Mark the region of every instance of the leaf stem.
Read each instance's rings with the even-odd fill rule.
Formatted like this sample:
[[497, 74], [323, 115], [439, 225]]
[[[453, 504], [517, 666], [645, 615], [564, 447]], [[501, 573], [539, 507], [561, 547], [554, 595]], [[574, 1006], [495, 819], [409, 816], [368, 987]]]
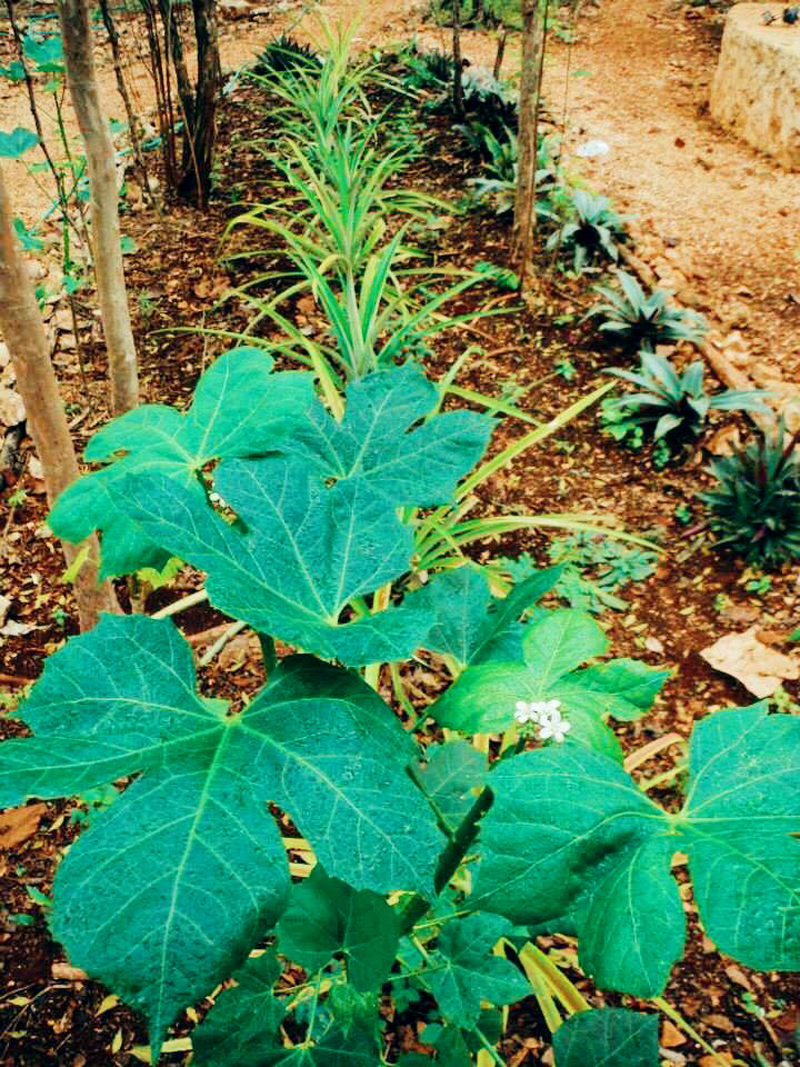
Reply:
[[161, 619], [170, 617], [208, 600], [208, 594], [206, 588], [188, 595], [170, 604], [149, 616], [154, 619]]
[[475, 1026], [473, 1030], [494, 1062], [500, 1067], [506, 1067], [506, 1063], [500, 1056], [495, 1047], [491, 1044], [486, 1036], [482, 1032], [479, 1027]]
[[[492, 804], [493, 795], [490, 789], [486, 786], [477, 798], [469, 812], [453, 835], [440, 857], [434, 877], [435, 896], [438, 896], [448, 884], [460, 865], [475, 838], [479, 821]], [[406, 906], [401, 917], [402, 931], [407, 934], [429, 909], [430, 903], [417, 893]]]

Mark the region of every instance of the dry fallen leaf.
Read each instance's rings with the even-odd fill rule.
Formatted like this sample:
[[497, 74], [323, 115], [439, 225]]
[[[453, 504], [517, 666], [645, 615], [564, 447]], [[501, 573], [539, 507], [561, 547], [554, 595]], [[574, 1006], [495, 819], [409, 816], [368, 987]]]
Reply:
[[666, 1048], [673, 1048], [681, 1045], [686, 1042], [686, 1037], [675, 1025], [668, 1020], [664, 1020], [661, 1030], [660, 1045]]
[[723, 456], [730, 456], [741, 447], [741, 440], [739, 430], [736, 426], [724, 426], [715, 432], [707, 441], [705, 446], [712, 455]]
[[7, 427], [15, 426], [24, 421], [26, 416], [24, 404], [20, 395], [14, 390], [0, 385], [0, 424]]
[[17, 637], [24, 636], [36, 629], [35, 624], [25, 624], [12, 619], [5, 622], [0, 631], [0, 635], [6, 636]]
[[730, 980], [748, 989], [752, 989], [752, 985], [746, 974], [737, 966], [733, 964], [725, 967], [725, 972]]
[[0, 849], [6, 850], [11, 849], [35, 834], [46, 808], [44, 804], [31, 804], [10, 809], [0, 814]]
[[700, 652], [701, 657], [715, 669], [734, 677], [758, 698], [764, 698], [773, 694], [784, 680], [795, 680], [800, 678], [800, 665], [797, 660], [773, 649], [758, 640], [756, 635], [758, 627], [754, 626], [742, 633], [726, 635], [710, 646]]

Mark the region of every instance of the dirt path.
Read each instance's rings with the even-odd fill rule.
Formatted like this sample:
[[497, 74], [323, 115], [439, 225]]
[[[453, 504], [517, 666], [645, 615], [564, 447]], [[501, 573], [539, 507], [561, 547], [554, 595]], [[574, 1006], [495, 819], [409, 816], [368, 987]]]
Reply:
[[[733, 358], [757, 381], [778, 367], [785, 379], [800, 384], [800, 174], [785, 171], [717, 126], [706, 111], [708, 86], [716, 65], [719, 33], [712, 30], [702, 12], [671, 0], [603, 0], [600, 9], [590, 8], [579, 24], [579, 39], [571, 49], [555, 42], [546, 71], [545, 96], [557, 120], [566, 116], [565, 141], [568, 149], [588, 140], [602, 140], [610, 146], [609, 154], [590, 161], [573, 157], [569, 166], [636, 220], [640, 250], [655, 267], [665, 285], [672, 285], [686, 302], [719, 317], [715, 334]], [[481, 34], [469, 34], [464, 53], [474, 62], [491, 66], [495, 43]], [[428, 29], [424, 39], [447, 44], [444, 31]], [[519, 59], [512, 50], [504, 73], [512, 71]]]

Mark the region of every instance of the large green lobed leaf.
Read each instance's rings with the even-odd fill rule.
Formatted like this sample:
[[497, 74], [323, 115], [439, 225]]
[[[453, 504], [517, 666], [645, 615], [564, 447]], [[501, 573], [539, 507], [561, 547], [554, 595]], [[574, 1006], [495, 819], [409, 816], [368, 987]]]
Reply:
[[497, 912], [518, 924], [536, 925], [569, 915], [577, 930], [581, 965], [601, 986], [649, 998], [664, 990], [672, 964], [682, 952], [686, 926], [682, 903], [669, 867], [676, 851], [687, 853], [700, 918], [709, 936], [722, 951], [757, 969], [796, 970], [800, 963], [800, 719], [785, 715], [769, 716], [765, 705], [720, 711], [696, 725], [690, 751], [690, 779], [686, 805], [678, 815], [669, 814], [650, 801], [615, 761], [577, 744], [531, 751], [501, 762], [489, 777], [495, 800], [480, 829], [484, 858], [471, 906]]
[[293, 454], [306, 458], [322, 479], [358, 479], [367, 482], [376, 492], [385, 496], [391, 505], [433, 505], [451, 502], [457, 483], [483, 455], [492, 432], [493, 420], [473, 412], [461, 411], [430, 415], [439, 403], [439, 393], [420, 368], [409, 363], [402, 367], [379, 371], [348, 385], [346, 392], [347, 408], [342, 422], [336, 422], [318, 401], [292, 440]]
[[306, 880], [292, 887], [288, 906], [278, 924], [279, 947], [283, 955], [313, 973], [328, 964], [335, 954], [342, 953], [346, 957], [348, 979], [359, 992], [378, 990], [388, 975], [395, 958], [399, 942], [400, 926], [398, 915], [383, 898], [368, 890], [356, 891], [338, 879], [329, 878], [319, 863]]
[[658, 1015], [645, 1014], [620, 1008], [604, 1008], [581, 1012], [566, 1019], [553, 1036], [553, 1047], [556, 1067], [659, 1067]]
[[156, 1048], [176, 1014], [230, 974], [285, 909], [289, 886], [288, 863], [269, 802], [288, 812], [328, 871], [355, 888], [383, 894], [402, 888], [432, 896], [434, 866], [442, 841], [429, 805], [404, 772], [408, 741], [389, 707], [355, 675], [298, 656], [282, 662], [263, 691], [236, 716], [227, 715], [222, 701], [205, 701], [195, 695], [191, 651], [170, 621], [105, 615], [93, 631], [72, 640], [49, 660], [21, 713], [36, 736], [3, 743], [0, 770], [0, 805], [16, 805], [30, 796], [62, 796], [141, 772], [116, 803], [82, 835], [61, 864], [55, 879], [53, 929], [73, 960], [147, 1014]]
[[215, 480], [215, 486], [240, 519], [233, 526], [168, 478], [129, 477], [117, 502], [141, 527], [146, 536], [176, 556], [206, 571], [209, 600], [226, 613], [302, 649], [351, 665], [406, 658], [422, 643], [429, 627], [426, 612], [409, 604], [357, 619], [340, 619], [351, 600], [370, 593], [409, 570], [413, 548], [411, 530], [400, 523], [383, 498], [363, 482], [345, 480], [329, 488], [309, 475], [303, 460], [272, 457], [256, 460], [227, 461]]
[[221, 356], [199, 379], [190, 409], [184, 414], [166, 405], [143, 405], [112, 421], [91, 439], [84, 455], [87, 461], [109, 464], [74, 483], [59, 496], [48, 519], [56, 535], [76, 543], [98, 528], [102, 534], [102, 577], [131, 573], [144, 566], [162, 567], [169, 557], [160, 544], [146, 538], [139, 524], [116, 505], [115, 491], [129, 474], [168, 477], [199, 506], [206, 506], [206, 493], [199, 476], [204, 466], [214, 459], [253, 456], [275, 450], [297, 427], [314, 401], [312, 375], [294, 372], [271, 373], [275, 361], [261, 349], [242, 346]]

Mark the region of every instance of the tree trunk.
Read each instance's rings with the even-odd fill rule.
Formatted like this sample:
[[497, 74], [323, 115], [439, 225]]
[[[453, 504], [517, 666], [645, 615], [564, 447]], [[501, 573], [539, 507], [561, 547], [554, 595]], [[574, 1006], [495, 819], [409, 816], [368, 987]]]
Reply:
[[536, 140], [538, 123], [540, 77], [540, 63], [543, 44], [543, 27], [538, 8], [538, 0], [523, 0], [522, 16], [523, 22], [523, 35], [519, 98], [518, 167], [514, 217], [514, 253], [520, 277], [523, 279], [532, 258], [537, 158]]
[[461, 0], [453, 0], [453, 48], [454, 70], [453, 97], [453, 108], [456, 118], [464, 119], [464, 102], [462, 76], [463, 72], [461, 48]]
[[196, 194], [201, 207], [205, 206], [210, 188], [216, 132], [216, 112], [219, 84], [220, 61], [215, 6], [215, 0], [192, 0], [197, 51], [197, 78], [191, 127], [187, 124], [184, 146], [184, 176], [179, 191], [184, 195]]
[[508, 32], [504, 30], [498, 40], [496, 55], [493, 68], [493, 77], [499, 81], [507, 42]]
[[117, 416], [137, 405], [139, 401], [137, 357], [131, 326], [126, 290], [120, 238], [117, 179], [113, 147], [106, 120], [101, 110], [93, 57], [93, 44], [87, 0], [60, 0], [59, 6], [67, 77], [73, 105], [85, 144], [90, 184], [93, 257], [109, 363], [112, 414]]
[[[50, 357], [49, 348], [41, 315], [13, 226], [13, 214], [0, 170], [0, 326], [17, 379], [17, 387], [26, 407], [27, 425], [35, 444], [42, 467], [49, 503], [53, 503], [57, 496], [79, 476], [78, 465]], [[89, 629], [97, 620], [99, 611], [118, 611], [113, 589], [107, 582], [98, 587], [96, 563], [98, 556], [97, 540], [94, 536], [78, 545], [62, 542], [67, 562], [70, 566], [85, 547], [89, 547], [89, 559], [79, 570], [74, 584], [81, 629]]]

